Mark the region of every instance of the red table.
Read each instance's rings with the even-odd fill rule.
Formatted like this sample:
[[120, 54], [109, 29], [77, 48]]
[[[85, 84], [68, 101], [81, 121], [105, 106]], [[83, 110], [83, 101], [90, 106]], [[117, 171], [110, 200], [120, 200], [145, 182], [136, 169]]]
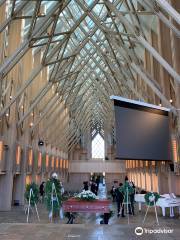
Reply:
[[[72, 199], [69, 199], [63, 203], [63, 208], [64, 212], [68, 212], [70, 213], [76, 212], [97, 213], [103, 213], [106, 218], [107, 216], [110, 211], [110, 201], [105, 199], [101, 199], [92, 201], [88, 201], [80, 200], [74, 198], [70, 198]], [[71, 214], [70, 215], [68, 223], [73, 223], [73, 215]]]

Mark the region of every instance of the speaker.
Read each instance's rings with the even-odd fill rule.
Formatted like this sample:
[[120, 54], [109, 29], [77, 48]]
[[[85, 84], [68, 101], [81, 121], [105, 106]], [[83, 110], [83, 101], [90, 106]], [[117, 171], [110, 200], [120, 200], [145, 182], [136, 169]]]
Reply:
[[45, 143], [41, 140], [38, 141], [38, 146], [43, 146], [44, 144]]
[[20, 204], [19, 200], [14, 200], [14, 206], [19, 206]]
[[174, 172], [174, 165], [175, 164], [171, 163], [169, 165], [171, 171]]

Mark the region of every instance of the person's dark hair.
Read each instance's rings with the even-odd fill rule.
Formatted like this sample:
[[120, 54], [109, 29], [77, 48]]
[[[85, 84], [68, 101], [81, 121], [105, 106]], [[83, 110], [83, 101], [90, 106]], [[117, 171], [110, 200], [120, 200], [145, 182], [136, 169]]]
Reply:
[[119, 182], [119, 186], [122, 186], [124, 184], [120, 183]]
[[128, 181], [128, 177], [126, 175], [125, 180], [126, 181]]
[[135, 187], [135, 185], [133, 181], [131, 182], [133, 187]]

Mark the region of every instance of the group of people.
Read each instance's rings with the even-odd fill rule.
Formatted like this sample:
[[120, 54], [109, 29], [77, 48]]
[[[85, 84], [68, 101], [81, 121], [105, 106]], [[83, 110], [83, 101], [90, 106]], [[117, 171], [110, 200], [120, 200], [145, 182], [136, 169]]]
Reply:
[[125, 206], [127, 206], [128, 212], [128, 214], [134, 215], [134, 203], [135, 187], [134, 183], [129, 181], [127, 175], [125, 178], [124, 185], [123, 183], [119, 183], [119, 186], [116, 187], [116, 181], [115, 183], [112, 187], [111, 192], [111, 194], [114, 202], [115, 200], [117, 204], [117, 214], [118, 218], [121, 214], [121, 217], [125, 217], [125, 213], [124, 215], [125, 210]]
[[96, 178], [94, 177], [93, 176], [91, 180], [88, 184], [88, 181], [83, 182], [84, 186], [83, 190], [87, 191], [87, 189], [88, 191], [90, 187], [91, 192], [92, 192], [97, 195], [98, 193], [99, 188], [100, 178], [98, 175]]

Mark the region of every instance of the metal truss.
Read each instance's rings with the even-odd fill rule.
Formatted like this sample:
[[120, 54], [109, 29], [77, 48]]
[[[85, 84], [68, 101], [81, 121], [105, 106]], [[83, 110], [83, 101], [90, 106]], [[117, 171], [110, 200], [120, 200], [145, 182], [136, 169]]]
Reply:
[[[0, 0], [0, 6], [7, 10], [4, 21], [0, 23], [0, 32], [7, 43], [2, 52], [8, 48], [8, 37], [6, 33], [13, 22], [21, 20], [24, 22], [24, 32], [22, 29], [22, 41], [18, 48], [8, 57], [0, 56], [3, 60], [0, 67], [1, 91], [1, 99], [0, 117], [3, 118], [11, 108], [14, 103], [18, 101], [29, 88], [36, 78], [44, 69], [48, 69], [48, 74], [49, 81], [44, 83], [24, 112], [18, 116], [17, 128], [21, 126], [35, 109], [40, 105], [50, 92], [53, 85], [56, 90], [47, 104], [45, 104], [40, 116], [36, 117], [34, 124], [31, 129], [32, 133], [46, 118], [46, 123], [40, 132], [57, 144], [71, 150], [78, 143], [82, 133], [96, 129], [113, 129], [113, 107], [109, 97], [113, 95], [119, 95], [144, 101], [149, 101], [150, 96], [136, 85], [139, 77], [151, 90], [154, 95], [158, 98], [176, 114], [176, 110], [165, 96], [161, 85], [144, 66], [144, 50], [148, 52], [171, 77], [171, 84], [173, 89], [175, 83], [180, 85], [180, 76], [176, 71], [160, 54], [147, 39], [149, 39], [148, 34], [152, 31], [152, 27], [148, 22], [149, 16], [162, 21], [176, 36], [180, 38], [180, 32], [177, 26], [180, 22], [180, 14], [165, 0], [138, 0], [134, 1], [126, 0], [98, 0], [90, 1], [80, 0], [48, 1], [6, 1]], [[9, 100], [6, 96], [11, 91], [12, 79], [8, 79], [9, 73], [18, 65], [29, 50], [34, 51], [41, 51], [41, 62], [31, 72], [29, 76]], [[69, 111], [69, 123], [62, 117], [62, 126], [57, 133], [58, 124], [53, 124], [59, 115], [63, 113], [62, 106], [58, 106], [63, 102]], [[63, 132], [59, 141], [56, 140], [59, 132]], [[52, 133], [46, 133], [50, 124], [52, 129]], [[72, 130], [63, 131], [63, 127]]]

